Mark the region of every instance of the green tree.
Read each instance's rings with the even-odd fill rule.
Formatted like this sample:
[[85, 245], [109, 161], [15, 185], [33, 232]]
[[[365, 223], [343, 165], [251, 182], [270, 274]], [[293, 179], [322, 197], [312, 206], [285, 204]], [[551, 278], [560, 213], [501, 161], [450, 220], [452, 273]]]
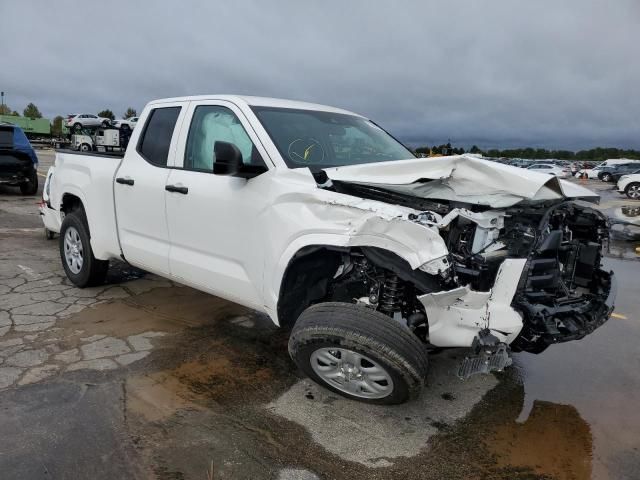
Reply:
[[0, 115], [10, 115], [11, 113], [11, 109], [6, 104], [2, 104], [1, 106], [0, 104]]
[[475, 145], [473, 145], [469, 151], [469, 153], [475, 154], [482, 153], [482, 151]]
[[31, 103], [29, 103], [24, 110], [23, 113], [24, 116], [30, 118], [42, 118], [42, 114], [41, 113], [35, 104]]
[[54, 118], [52, 123], [51, 130], [52, 135], [59, 136], [62, 134], [63, 123], [64, 119], [62, 116], [59, 115]]
[[14, 116], [20, 116], [19, 112], [18, 112], [14, 110], [15, 111], [12, 111], [11, 115]]
[[138, 116], [137, 115], [137, 111], [131, 107], [128, 107], [123, 117], [125, 119], [126, 119]]
[[110, 109], [105, 109], [96, 114], [100, 117], [107, 118], [111, 120], [113, 120], [115, 119], [115, 115], [113, 113]]

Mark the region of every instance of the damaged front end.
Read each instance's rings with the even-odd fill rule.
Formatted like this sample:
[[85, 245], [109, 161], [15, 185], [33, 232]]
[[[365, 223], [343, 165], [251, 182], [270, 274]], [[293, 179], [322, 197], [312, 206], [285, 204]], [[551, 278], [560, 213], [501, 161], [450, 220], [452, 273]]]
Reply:
[[[613, 273], [601, 269], [602, 250], [608, 246], [609, 230], [606, 217], [600, 211], [572, 202], [565, 202], [548, 209], [542, 217], [537, 231], [539, 235], [530, 243], [530, 253], [513, 301], [513, 306], [523, 314], [524, 324], [521, 333], [511, 345], [512, 350], [539, 353], [552, 344], [581, 339], [603, 324], [613, 311], [616, 289]], [[529, 214], [525, 209], [520, 215]]]
[[[435, 259], [413, 271], [415, 276], [430, 280], [421, 284], [407, 274], [397, 276], [397, 282], [386, 288], [384, 281], [379, 281], [371, 299], [376, 300], [393, 288], [411, 292], [417, 306], [408, 295], [403, 296], [401, 312], [369, 301], [371, 308], [386, 309], [390, 315], [404, 320], [428, 344], [439, 347], [474, 347], [478, 355], [461, 368], [462, 376], [486, 370], [488, 364], [499, 370], [509, 364], [507, 344], [512, 351], [542, 352], [551, 344], [580, 339], [602, 325], [612, 312], [616, 292], [612, 273], [601, 269], [602, 250], [608, 247], [609, 226], [606, 216], [582, 201], [525, 201], [503, 208], [416, 197], [378, 186], [334, 181], [331, 188], [342, 193], [412, 208], [423, 213], [409, 216], [409, 220], [437, 230], [448, 248], [448, 257]], [[391, 265], [369, 255], [370, 262], [387, 270]], [[396, 275], [406, 269], [395, 268]]]

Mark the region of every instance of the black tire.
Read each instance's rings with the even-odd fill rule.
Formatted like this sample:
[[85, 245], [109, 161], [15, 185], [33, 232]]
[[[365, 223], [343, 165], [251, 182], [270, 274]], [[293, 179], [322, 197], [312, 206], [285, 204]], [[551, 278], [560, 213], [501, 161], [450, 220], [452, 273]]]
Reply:
[[36, 195], [38, 190], [38, 180], [37, 171], [34, 170], [30, 176], [29, 182], [27, 182], [20, 184], [20, 190], [23, 195]]
[[55, 237], [55, 232], [52, 231], [46, 228], [45, 229], [45, 236], [47, 240], [53, 240]]
[[629, 199], [639, 200], [640, 198], [640, 183], [636, 182], [632, 182], [625, 187], [625, 193]]
[[80, 145], [79, 150], [83, 152], [87, 152], [91, 150], [91, 149], [90, 145], [84, 143]]
[[104, 121], [103, 121], [101, 125], [105, 128], [109, 126], [110, 124], [110, 122], [106, 120]]
[[[84, 210], [80, 209], [73, 211], [65, 216], [61, 226], [59, 244], [59, 249], [62, 263], [66, 274], [70, 281], [78, 287], [83, 288], [103, 284], [108, 270], [109, 261], [95, 259], [91, 248], [89, 230]], [[82, 266], [78, 272], [73, 272], [66, 259], [65, 252], [65, 238], [70, 227], [78, 233], [82, 245], [83, 253]]]
[[[350, 399], [377, 404], [398, 404], [418, 396], [423, 387], [428, 365], [426, 346], [408, 329], [386, 315], [366, 307], [353, 304], [332, 302], [313, 305], [302, 313], [293, 328], [289, 341], [289, 352], [291, 357], [302, 371], [314, 381], [331, 390]], [[318, 375], [312, 365], [312, 355], [321, 349], [333, 347], [347, 350], [367, 357], [382, 367], [392, 380], [392, 390], [382, 398], [366, 398], [341, 390]]]

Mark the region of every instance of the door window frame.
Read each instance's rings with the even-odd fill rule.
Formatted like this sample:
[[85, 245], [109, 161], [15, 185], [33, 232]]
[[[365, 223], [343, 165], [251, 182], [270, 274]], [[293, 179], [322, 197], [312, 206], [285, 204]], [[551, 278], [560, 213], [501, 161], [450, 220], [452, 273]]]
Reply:
[[[261, 157], [268, 170], [274, 169], [274, 164], [256, 133], [249, 122], [244, 113], [236, 104], [226, 100], [213, 100], [203, 100], [191, 101], [184, 110], [184, 116], [176, 150], [174, 160], [174, 165], [170, 168], [181, 170], [214, 175], [212, 171], [198, 170], [190, 168], [184, 168], [184, 162], [186, 151], [186, 147], [193, 117], [197, 107], [202, 106], [216, 106], [226, 108], [232, 112], [238, 120]], [[215, 175], [219, 177], [222, 175]]]

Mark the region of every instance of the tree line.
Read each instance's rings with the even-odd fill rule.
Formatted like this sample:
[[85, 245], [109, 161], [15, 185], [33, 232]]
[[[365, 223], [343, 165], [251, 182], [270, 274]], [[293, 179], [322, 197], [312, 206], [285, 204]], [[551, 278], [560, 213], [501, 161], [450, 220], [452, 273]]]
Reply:
[[467, 151], [461, 147], [452, 147], [450, 143], [439, 145], [419, 147], [415, 149], [416, 154], [431, 155], [453, 155], [467, 153], [481, 154], [486, 157], [503, 158], [541, 159], [576, 160], [603, 160], [615, 158], [619, 158], [640, 159], [640, 151], [632, 149], [623, 149], [612, 147], [600, 147], [578, 151], [562, 150], [552, 150], [541, 148], [533, 148], [529, 147], [525, 148], [507, 149], [502, 150], [498, 149], [493, 149], [483, 150], [474, 145]]

